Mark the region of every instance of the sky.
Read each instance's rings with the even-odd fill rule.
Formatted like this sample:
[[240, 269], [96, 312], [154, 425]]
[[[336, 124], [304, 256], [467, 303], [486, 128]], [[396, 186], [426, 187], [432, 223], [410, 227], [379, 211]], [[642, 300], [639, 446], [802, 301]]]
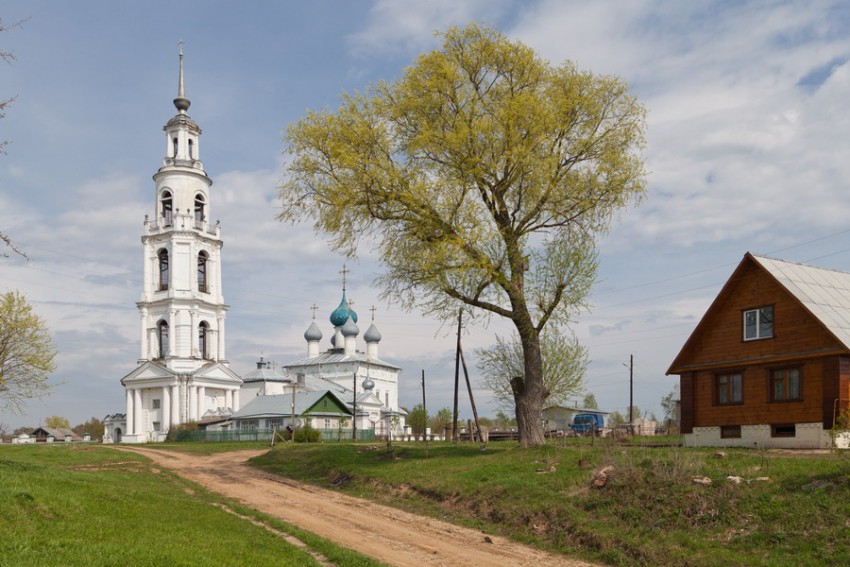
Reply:
[[[0, 50], [15, 52], [16, 61], [0, 65], [0, 98], [17, 97], [0, 122], [0, 140], [11, 141], [0, 159], [0, 225], [30, 257], [0, 258], [0, 291], [21, 290], [50, 328], [59, 351], [52, 396], [26, 404], [24, 415], [0, 413], [0, 424], [10, 429], [41, 424], [47, 416], [60, 415], [74, 424], [124, 411], [123, 377], [136, 367], [140, 341], [136, 302], [140, 300], [143, 220], [154, 213], [154, 175], [165, 153], [162, 127], [175, 113], [178, 41], [184, 40], [186, 95], [193, 102], [189, 113], [203, 130], [199, 153], [213, 182], [209, 212], [222, 225], [227, 357], [237, 374], [251, 370], [260, 356], [281, 365], [303, 357], [314, 302], [326, 341], [332, 335], [328, 316], [340, 301], [342, 264], [349, 267], [347, 290], [365, 330], [374, 304], [374, 320], [382, 335], [380, 357], [401, 367], [400, 404], [410, 408], [421, 401], [420, 376], [424, 371], [429, 409], [452, 406], [456, 329], [381, 301], [373, 282], [383, 268], [367, 249], [355, 260], [339, 257], [309, 225], [278, 223], [277, 188], [285, 178], [284, 129], [311, 110], [337, 109], [341, 94], [398, 78], [419, 53], [439, 47], [436, 31], [473, 22], [489, 25], [533, 48], [555, 66], [571, 60], [582, 69], [623, 78], [648, 110], [646, 159], [648, 195], [639, 206], [622, 210], [609, 233], [599, 239], [599, 276], [587, 308], [571, 326], [590, 354], [585, 387], [604, 410], [625, 412], [629, 403], [629, 361], [632, 356], [634, 401], [641, 410], [663, 415], [659, 402], [678, 382], [665, 372], [745, 252], [850, 272], [847, 134], [850, 129], [850, 6], [840, 1], [729, 2], [488, 0], [251, 2], [247, 4], [219, 1], [150, 2], [7, 0], [0, 9], [3, 25], [23, 24], [0, 34]], [[474, 351], [511, 332], [501, 321], [465, 328], [462, 338], [480, 416], [494, 416], [499, 407], [479, 382]], [[461, 389], [461, 418], [472, 417], [467, 397]]]

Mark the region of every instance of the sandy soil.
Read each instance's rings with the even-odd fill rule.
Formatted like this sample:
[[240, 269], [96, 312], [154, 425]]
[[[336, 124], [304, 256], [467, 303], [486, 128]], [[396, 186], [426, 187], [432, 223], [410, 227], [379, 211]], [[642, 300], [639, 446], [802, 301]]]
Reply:
[[246, 460], [265, 451], [260, 450], [232, 452], [203, 456], [139, 447], [123, 447], [151, 458], [155, 463], [222, 495], [236, 499], [246, 506], [283, 520], [349, 548], [394, 566], [425, 567], [467, 566], [472, 567], [517, 567], [522, 566], [583, 567], [591, 564], [545, 553], [499, 537], [429, 518], [415, 515], [329, 490], [306, 485], [264, 473], [247, 465]]

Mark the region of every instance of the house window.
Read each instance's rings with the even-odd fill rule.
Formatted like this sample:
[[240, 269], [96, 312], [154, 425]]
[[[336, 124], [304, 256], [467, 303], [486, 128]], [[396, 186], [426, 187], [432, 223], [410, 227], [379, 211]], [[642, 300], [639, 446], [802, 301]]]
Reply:
[[199, 292], [208, 292], [207, 285], [207, 267], [209, 258], [206, 252], [203, 251], [199, 253], [197, 260], [197, 272], [198, 288]]
[[204, 359], [209, 358], [208, 353], [208, 345], [209, 329], [209, 325], [204, 321], [199, 324], [198, 331], [198, 348], [199, 356]]
[[725, 439], [728, 438], [741, 438], [741, 425], [726, 425], [720, 427], [720, 437]]
[[157, 326], [158, 343], [159, 349], [158, 358], [164, 358], [168, 355], [169, 333], [168, 323], [162, 319]]
[[324, 421], [324, 429], [329, 430], [331, 427], [330, 420], [329, 418], [325, 418]]
[[160, 409], [161, 407], [161, 400], [159, 399], [152, 399], [152, 409]]
[[796, 437], [796, 429], [795, 424], [771, 424], [771, 437]]
[[278, 429], [282, 428], [284, 420], [281, 418], [269, 418], [267, 421], [267, 428], [272, 429]]
[[751, 340], [769, 338], [773, 337], [773, 329], [774, 311], [773, 306], [767, 306], [756, 309], [748, 310], [743, 312], [744, 340]]
[[771, 401], [793, 401], [801, 399], [801, 377], [799, 368], [771, 369], [770, 378]]
[[173, 213], [172, 196], [169, 191], [163, 191], [161, 199], [161, 216], [163, 217], [163, 221], [164, 226], [171, 226], [172, 222], [172, 211]]
[[169, 258], [168, 251], [162, 248], [158, 253], [159, 277], [159, 290], [162, 291], [167, 290], [169, 286]]
[[239, 430], [253, 430], [257, 429], [258, 424], [256, 420], [239, 420]]
[[730, 404], [739, 404], [743, 402], [742, 374], [722, 374], [715, 376], [715, 395], [716, 403], [721, 405]]

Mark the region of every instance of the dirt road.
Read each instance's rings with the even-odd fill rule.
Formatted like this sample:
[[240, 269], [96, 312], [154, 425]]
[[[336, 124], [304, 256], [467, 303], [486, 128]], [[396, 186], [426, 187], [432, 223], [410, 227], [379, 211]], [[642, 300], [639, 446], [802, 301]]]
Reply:
[[328, 539], [346, 548], [353, 549], [391, 565], [403, 567], [530, 567], [535, 566], [558, 567], [588, 567], [592, 564], [548, 554], [498, 537], [433, 519], [415, 515], [329, 490], [313, 487], [264, 473], [245, 464], [248, 459], [265, 451], [240, 451], [203, 456], [139, 447], [123, 447], [151, 458], [155, 463], [222, 495], [236, 499], [246, 506], [283, 520]]

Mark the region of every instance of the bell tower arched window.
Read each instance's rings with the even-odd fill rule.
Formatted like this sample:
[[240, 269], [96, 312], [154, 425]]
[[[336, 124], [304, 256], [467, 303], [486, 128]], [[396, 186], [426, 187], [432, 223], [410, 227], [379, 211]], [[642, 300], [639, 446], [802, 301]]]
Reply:
[[198, 254], [197, 263], [197, 275], [198, 291], [206, 293], [208, 292], [207, 281], [207, 269], [209, 257], [206, 252], [203, 251]]
[[176, 160], [178, 153], [178, 138], [174, 136], [173, 141], [173, 156]]
[[189, 157], [190, 159], [194, 159], [193, 142], [192, 138], [188, 140], [188, 145]]
[[169, 327], [167, 322], [163, 320], [160, 320], [157, 326], [158, 350], [158, 358], [164, 358], [168, 355], [169, 333]]
[[172, 226], [173, 205], [172, 194], [168, 191], [163, 191], [161, 199], [161, 215], [163, 219], [163, 226]]
[[199, 324], [198, 331], [198, 349], [200, 357], [204, 359], [208, 359], [209, 357], [208, 347], [209, 329], [209, 325], [204, 321]]
[[167, 249], [161, 249], [158, 253], [159, 281], [159, 291], [167, 290], [169, 285], [169, 257]]
[[197, 194], [194, 202], [195, 208], [194, 212], [195, 222], [199, 223], [205, 220], [205, 202], [203, 194]]

